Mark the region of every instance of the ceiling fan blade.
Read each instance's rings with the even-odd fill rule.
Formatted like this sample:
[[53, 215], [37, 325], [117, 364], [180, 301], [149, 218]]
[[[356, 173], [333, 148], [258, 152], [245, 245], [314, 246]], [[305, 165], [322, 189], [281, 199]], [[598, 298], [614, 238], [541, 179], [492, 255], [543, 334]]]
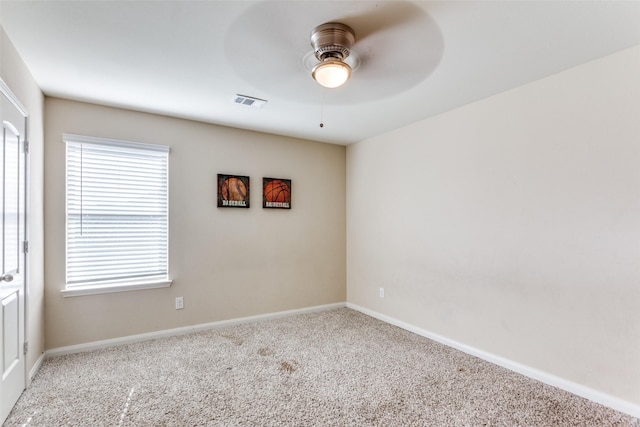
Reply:
[[336, 20], [352, 27], [356, 33], [356, 43], [364, 40], [373, 34], [386, 31], [391, 29], [419, 21], [424, 11], [414, 4], [406, 2], [383, 2], [358, 15], [348, 15], [341, 19]]

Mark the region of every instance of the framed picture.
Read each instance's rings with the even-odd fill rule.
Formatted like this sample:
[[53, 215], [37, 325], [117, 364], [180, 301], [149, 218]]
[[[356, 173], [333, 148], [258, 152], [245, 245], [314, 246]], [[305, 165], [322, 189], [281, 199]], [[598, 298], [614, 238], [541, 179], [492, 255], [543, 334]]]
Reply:
[[264, 177], [263, 180], [263, 208], [278, 209], [291, 209], [291, 179], [269, 178]]
[[225, 207], [246, 208], [250, 208], [250, 180], [249, 176], [245, 176], [218, 174], [217, 177], [217, 191], [218, 207]]

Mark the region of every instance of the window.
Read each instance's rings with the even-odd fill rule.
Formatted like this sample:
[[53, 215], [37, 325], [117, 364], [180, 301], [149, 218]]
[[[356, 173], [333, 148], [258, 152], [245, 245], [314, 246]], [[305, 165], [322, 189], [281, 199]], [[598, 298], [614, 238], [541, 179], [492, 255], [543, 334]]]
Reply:
[[67, 158], [66, 173], [66, 287], [63, 293], [67, 296], [169, 286], [168, 265], [168, 147], [65, 134]]

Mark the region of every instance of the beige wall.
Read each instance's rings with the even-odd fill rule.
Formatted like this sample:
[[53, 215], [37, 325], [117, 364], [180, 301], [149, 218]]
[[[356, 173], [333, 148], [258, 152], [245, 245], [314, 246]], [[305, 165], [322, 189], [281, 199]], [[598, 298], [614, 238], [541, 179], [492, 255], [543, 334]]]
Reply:
[[[345, 227], [346, 147], [258, 133], [166, 117], [46, 97], [45, 106], [45, 196], [46, 345], [48, 349], [147, 332], [345, 301], [346, 295]], [[65, 145], [62, 141], [62, 133], [69, 133], [166, 145], [170, 146], [170, 274], [174, 284], [169, 288], [65, 298], [59, 292], [65, 285]], [[249, 175], [251, 179], [251, 209], [216, 208], [216, 177], [218, 173]], [[262, 209], [261, 187], [264, 176], [292, 178], [292, 210]], [[185, 309], [176, 311], [174, 303], [176, 296], [183, 296]]]
[[31, 371], [40, 356], [44, 351], [44, 296], [43, 215], [43, 128], [44, 98], [38, 86], [3, 30], [0, 27], [0, 76], [29, 112], [28, 129], [30, 144], [29, 199], [29, 208], [28, 236], [30, 241], [30, 251], [28, 259], [27, 290], [28, 297], [27, 304], [27, 333], [26, 338], [29, 343], [29, 349], [26, 360], [28, 371]]
[[[640, 403], [640, 154], [640, 47], [635, 47], [349, 147], [347, 151], [347, 301], [433, 333], [636, 404]], [[378, 297], [380, 286], [385, 288], [385, 298]]]

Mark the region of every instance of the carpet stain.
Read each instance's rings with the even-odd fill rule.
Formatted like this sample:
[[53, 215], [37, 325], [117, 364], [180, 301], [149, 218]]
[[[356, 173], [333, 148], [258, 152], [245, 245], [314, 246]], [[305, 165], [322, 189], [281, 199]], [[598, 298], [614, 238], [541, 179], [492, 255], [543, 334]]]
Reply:
[[257, 352], [259, 355], [264, 356], [269, 356], [274, 354], [274, 352], [272, 349], [268, 348], [260, 348]]
[[286, 361], [280, 363], [280, 371], [283, 372], [288, 373], [292, 373], [296, 371], [297, 367], [295, 362], [291, 363], [290, 363]]
[[244, 342], [241, 338], [234, 335], [222, 335], [223, 338], [227, 339], [233, 343], [234, 344], [238, 346], [242, 345]]

